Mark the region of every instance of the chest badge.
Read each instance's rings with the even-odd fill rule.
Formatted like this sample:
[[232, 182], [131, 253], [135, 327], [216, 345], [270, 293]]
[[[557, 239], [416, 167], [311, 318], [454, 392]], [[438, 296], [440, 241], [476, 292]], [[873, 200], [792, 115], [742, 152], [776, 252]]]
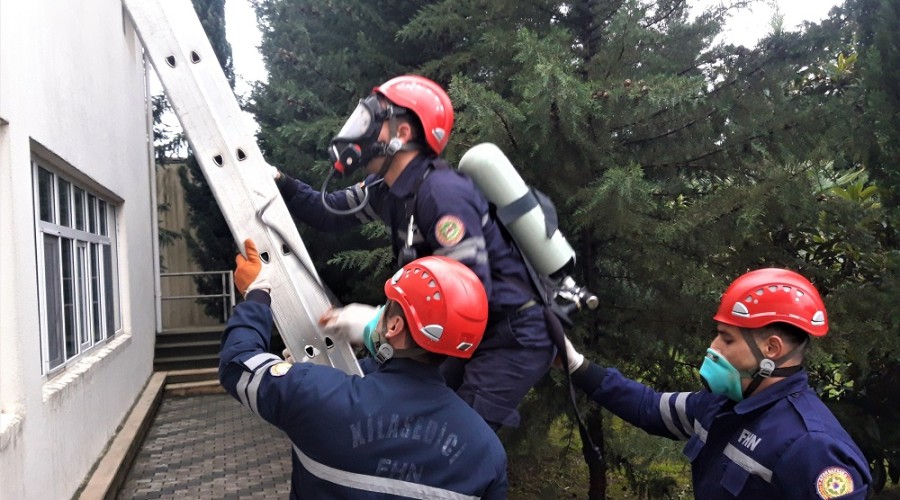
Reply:
[[445, 215], [438, 220], [435, 226], [435, 237], [438, 243], [444, 247], [453, 246], [460, 242], [463, 238], [465, 234], [465, 226], [461, 219], [452, 215]]
[[819, 475], [816, 481], [816, 490], [819, 496], [823, 499], [827, 499], [839, 497], [850, 493], [854, 491], [854, 484], [852, 475], [844, 468], [835, 466], [824, 469]]

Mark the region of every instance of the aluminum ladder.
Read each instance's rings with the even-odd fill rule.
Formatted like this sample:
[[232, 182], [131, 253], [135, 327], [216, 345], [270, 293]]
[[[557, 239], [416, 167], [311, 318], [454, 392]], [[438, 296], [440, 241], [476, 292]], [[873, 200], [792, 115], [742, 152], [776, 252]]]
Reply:
[[363, 375], [352, 348], [346, 341], [336, 341], [323, 335], [317, 320], [331, 305], [329, 294], [312, 263], [307, 250], [268, 170], [267, 164], [220, 66], [190, 0], [122, 0], [144, 48], [155, 70], [217, 202], [239, 247], [249, 237], [255, 242], [264, 263], [269, 269], [274, 320], [287, 346], [297, 359], [335, 367], [351, 374]]

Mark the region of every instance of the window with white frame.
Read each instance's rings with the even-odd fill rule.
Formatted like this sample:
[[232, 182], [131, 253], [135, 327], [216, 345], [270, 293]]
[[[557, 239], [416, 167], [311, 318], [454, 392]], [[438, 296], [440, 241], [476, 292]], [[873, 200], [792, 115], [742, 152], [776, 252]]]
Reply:
[[41, 304], [42, 348], [42, 364], [45, 374], [59, 369], [113, 336], [121, 327], [117, 273], [116, 206], [88, 188], [36, 160], [33, 164], [37, 223], [38, 273]]

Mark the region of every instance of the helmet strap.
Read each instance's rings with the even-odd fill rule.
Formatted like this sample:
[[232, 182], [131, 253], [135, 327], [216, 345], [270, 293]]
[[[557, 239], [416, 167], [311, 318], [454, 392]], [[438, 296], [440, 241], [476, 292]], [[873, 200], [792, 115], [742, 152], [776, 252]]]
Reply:
[[808, 338], [802, 343], [796, 346], [783, 356], [774, 360], [764, 356], [756, 342], [754, 336], [749, 330], [742, 328], [741, 331], [743, 337], [758, 363], [758, 368], [751, 374], [751, 382], [743, 392], [743, 397], [746, 399], [757, 389], [764, 379], [772, 377], [786, 377], [803, 370], [802, 364], [788, 367], [777, 367], [786, 361], [800, 354], [802, 349], [809, 340]]
[[420, 347], [419, 346], [403, 349], [395, 349], [393, 356], [395, 358], [413, 358], [422, 356], [428, 354], [428, 351]]
[[398, 127], [397, 116], [401, 114], [405, 114], [407, 110], [398, 111], [393, 105], [389, 105], [385, 111], [389, 126], [389, 135], [390, 139], [388, 143], [380, 143], [382, 150], [382, 154], [386, 159], [377, 176], [383, 179], [389, 170], [397, 153], [401, 151], [417, 151], [422, 149], [418, 144], [410, 143], [403, 144], [397, 136]]

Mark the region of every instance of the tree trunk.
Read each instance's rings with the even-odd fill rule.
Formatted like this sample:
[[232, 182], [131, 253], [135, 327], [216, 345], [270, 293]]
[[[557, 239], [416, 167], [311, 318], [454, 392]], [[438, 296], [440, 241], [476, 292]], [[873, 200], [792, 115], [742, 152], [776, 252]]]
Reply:
[[605, 455], [603, 425], [603, 412], [598, 409], [586, 415], [587, 432], [598, 451], [591, 450], [590, 442], [582, 437], [583, 445], [582, 450], [589, 472], [589, 485], [588, 496], [589, 500], [605, 500], [607, 496], [607, 464]]

